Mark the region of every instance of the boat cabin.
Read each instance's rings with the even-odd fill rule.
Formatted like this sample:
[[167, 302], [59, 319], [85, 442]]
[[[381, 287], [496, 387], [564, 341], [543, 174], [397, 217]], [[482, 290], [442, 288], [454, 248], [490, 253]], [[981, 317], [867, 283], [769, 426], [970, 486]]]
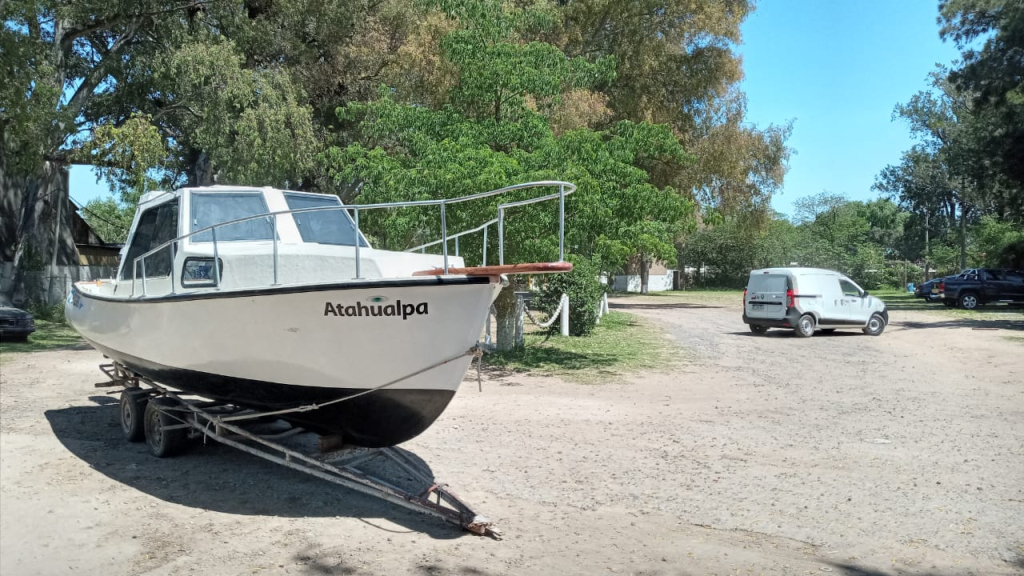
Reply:
[[[140, 201], [128, 238], [122, 251], [117, 277], [94, 290], [111, 297], [143, 298], [210, 290], [237, 290], [283, 285], [337, 282], [413, 276], [414, 272], [444, 265], [440, 255], [374, 250], [360, 231], [338, 197], [332, 195], [240, 186], [213, 186], [147, 193]], [[451, 266], [463, 266], [461, 258], [449, 256]]]

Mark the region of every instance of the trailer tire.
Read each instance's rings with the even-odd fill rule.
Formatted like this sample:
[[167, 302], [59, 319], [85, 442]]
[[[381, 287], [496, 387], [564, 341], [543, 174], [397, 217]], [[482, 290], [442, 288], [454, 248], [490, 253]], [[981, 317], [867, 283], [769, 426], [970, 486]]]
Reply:
[[142, 442], [145, 438], [145, 414], [149, 398], [140, 387], [134, 386], [123, 389], [121, 394], [119, 410], [119, 420], [124, 438], [130, 442]]
[[753, 324], [749, 324], [749, 329], [750, 327], [751, 332], [757, 335], [761, 335], [765, 334], [768, 330], [768, 326]]
[[145, 437], [151, 453], [155, 456], [161, 458], [173, 456], [179, 453], [186, 447], [188, 438], [188, 429], [163, 430], [163, 426], [171, 426], [183, 423], [160, 409], [161, 408], [174, 408], [178, 403], [168, 398], [153, 398], [148, 402], [145, 412]]

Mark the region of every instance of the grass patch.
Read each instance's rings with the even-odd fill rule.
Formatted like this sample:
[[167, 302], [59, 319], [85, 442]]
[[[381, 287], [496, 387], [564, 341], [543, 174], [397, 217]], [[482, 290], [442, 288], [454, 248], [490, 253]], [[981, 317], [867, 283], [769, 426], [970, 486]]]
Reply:
[[27, 342], [16, 342], [0, 341], [0, 359], [7, 360], [10, 354], [43, 351], [80, 345], [84, 342], [76, 331], [66, 324], [58, 322], [52, 322], [44, 320], [36, 320], [36, 331], [30, 335]]
[[569, 337], [553, 336], [547, 339], [544, 333], [525, 334], [525, 349], [514, 352], [488, 354], [483, 361], [486, 367], [558, 376], [581, 383], [594, 384], [618, 380], [625, 374], [670, 366], [678, 359], [681, 351], [670, 342], [660, 330], [645, 320], [631, 314], [620, 312], [609, 312], [600, 322], [591, 335], [584, 337]]
[[1009, 341], [1018, 343], [1019, 344], [1024, 344], [1024, 336], [1004, 336], [1003, 338]]

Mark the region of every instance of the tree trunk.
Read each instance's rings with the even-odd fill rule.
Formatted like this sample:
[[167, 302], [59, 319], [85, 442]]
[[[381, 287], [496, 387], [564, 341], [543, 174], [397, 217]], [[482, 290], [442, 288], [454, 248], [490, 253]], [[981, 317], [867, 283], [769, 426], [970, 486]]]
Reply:
[[0, 157], [0, 184], [5, 206], [17, 204], [17, 211], [2, 222], [5, 245], [13, 230], [13, 241], [3, 250], [5, 259], [10, 258], [11, 280], [3, 283], [2, 299], [17, 304], [24, 304], [38, 301], [51, 303], [47, 289], [48, 283], [42, 283], [48, 269], [50, 275], [55, 276], [58, 265], [77, 264], [77, 254], [70, 224], [72, 217], [68, 210], [60, 209], [67, 200], [67, 172], [63, 166], [46, 161], [35, 175], [14, 175], [5, 170], [4, 160]]
[[650, 262], [644, 255], [640, 255], [639, 261], [639, 265], [641, 281], [641, 294], [649, 294], [649, 278]]
[[961, 203], [960, 210], [960, 266], [961, 270], [966, 269], [966, 222], [969, 209], [965, 204]]
[[498, 351], [509, 351], [516, 348], [515, 334], [516, 330], [516, 300], [515, 291], [523, 286], [517, 278], [512, 277], [508, 286], [502, 289], [494, 303], [497, 318], [496, 345]]
[[925, 217], [925, 262], [924, 281], [926, 282], [930, 280], [929, 273], [930, 246], [929, 229], [929, 217], [930, 213], [926, 210]]

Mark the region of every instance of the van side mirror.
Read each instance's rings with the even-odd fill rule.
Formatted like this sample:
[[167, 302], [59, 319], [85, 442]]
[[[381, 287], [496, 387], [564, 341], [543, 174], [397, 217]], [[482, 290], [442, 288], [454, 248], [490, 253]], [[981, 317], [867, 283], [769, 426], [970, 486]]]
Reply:
[[871, 294], [866, 290], [864, 291], [863, 292], [862, 297], [867, 297]]

